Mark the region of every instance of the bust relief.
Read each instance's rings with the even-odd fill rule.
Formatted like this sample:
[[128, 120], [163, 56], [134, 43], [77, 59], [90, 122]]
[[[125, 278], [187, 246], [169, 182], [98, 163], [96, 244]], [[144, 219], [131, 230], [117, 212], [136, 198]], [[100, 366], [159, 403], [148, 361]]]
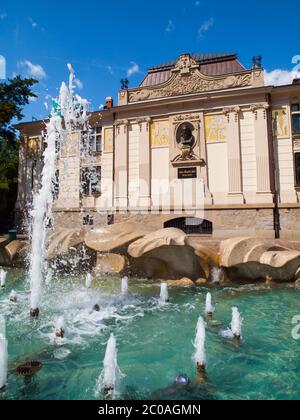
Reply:
[[189, 122], [182, 122], [177, 128], [175, 133], [176, 145], [181, 151], [180, 155], [176, 156], [174, 160], [172, 161], [173, 163], [177, 162], [181, 162], [194, 161], [199, 159], [194, 153], [193, 151], [196, 146], [197, 142], [195, 131], [195, 128], [193, 124]]
[[190, 123], [184, 123], [179, 126], [177, 133], [176, 139], [177, 143], [180, 148], [193, 148], [195, 145], [196, 141], [194, 135], [193, 136], [194, 126]]

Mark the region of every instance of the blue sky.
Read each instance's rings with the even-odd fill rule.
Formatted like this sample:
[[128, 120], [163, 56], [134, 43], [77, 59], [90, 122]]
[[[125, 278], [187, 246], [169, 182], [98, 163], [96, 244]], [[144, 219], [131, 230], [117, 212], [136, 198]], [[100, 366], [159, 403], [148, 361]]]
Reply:
[[183, 52], [200, 53], [226, 53], [237, 52], [242, 63], [249, 68], [253, 55], [262, 54], [265, 69], [270, 72], [276, 69], [291, 71], [295, 65], [291, 58], [300, 54], [300, 4], [299, 0], [273, 1], [252, 0], [249, 4], [235, 0], [220, 1], [196, 0], [180, 1], [176, 0], [130, 1], [97, 1], [61, 0], [57, 2], [44, 2], [39, 0], [13, 1], [0, 1], [0, 54], [7, 59], [7, 77], [17, 74], [27, 75], [32, 74], [39, 78], [40, 83], [36, 90], [40, 98], [25, 108], [26, 119], [46, 117], [47, 113], [44, 103], [49, 101], [49, 97], [56, 96], [61, 82], [68, 77], [67, 63], [72, 63], [77, 75], [77, 92], [91, 102], [91, 110], [97, 110], [107, 96], [111, 95], [115, 98], [120, 85], [120, 79], [129, 75], [131, 88], [137, 86], [142, 79], [148, 67], [173, 59]]

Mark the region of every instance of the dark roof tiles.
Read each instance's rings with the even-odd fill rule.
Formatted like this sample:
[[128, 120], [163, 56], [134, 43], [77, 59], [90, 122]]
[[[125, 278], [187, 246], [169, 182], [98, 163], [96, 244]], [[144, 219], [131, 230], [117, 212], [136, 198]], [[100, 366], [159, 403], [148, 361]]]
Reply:
[[[200, 72], [207, 76], [218, 76], [235, 73], [242, 72], [247, 69], [238, 62], [236, 54], [192, 54], [191, 56], [200, 66]], [[140, 87], [146, 87], [158, 85], [166, 82], [172, 77], [172, 69], [176, 66], [177, 60], [172, 61], [150, 68], [147, 75], [141, 83]]]

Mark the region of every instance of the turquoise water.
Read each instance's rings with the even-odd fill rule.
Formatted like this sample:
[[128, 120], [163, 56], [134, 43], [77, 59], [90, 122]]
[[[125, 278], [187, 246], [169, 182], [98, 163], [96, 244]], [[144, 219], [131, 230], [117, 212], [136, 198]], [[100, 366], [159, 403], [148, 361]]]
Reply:
[[[300, 342], [292, 338], [292, 318], [300, 313], [300, 289], [292, 285], [273, 287], [262, 285], [215, 287], [210, 289], [215, 307], [214, 320], [220, 321], [221, 325], [208, 322], [206, 343], [208, 382], [197, 385], [193, 383], [186, 389], [179, 390], [171, 386], [177, 374], [186, 373], [192, 382], [196, 372], [192, 360], [194, 351], [193, 342], [198, 318], [203, 312], [207, 288], [197, 288], [189, 290], [170, 290], [170, 303], [164, 306], [158, 304], [159, 284], [143, 280], [129, 280], [130, 296], [120, 297], [120, 279], [109, 277], [96, 279], [92, 290], [86, 290], [84, 286], [85, 276], [53, 278], [44, 291], [39, 320], [31, 320], [28, 314], [29, 288], [24, 271], [10, 270], [8, 276], [7, 287], [0, 292], [0, 313], [6, 315], [9, 346], [9, 371], [7, 391], [3, 399], [95, 399], [95, 386], [101, 371], [107, 341], [111, 333], [115, 333], [118, 350], [118, 362], [123, 375], [119, 390], [121, 399], [222, 399], [300, 399]], [[220, 338], [219, 332], [229, 326], [231, 319], [231, 308], [237, 304], [244, 319], [243, 339], [239, 348], [234, 342]], [[25, 381], [14, 373], [18, 365], [31, 360], [42, 361], [43, 369], [30, 381]], [[65, 316], [66, 336], [63, 340], [53, 338], [56, 320], [61, 315]], [[17, 291], [19, 299], [17, 305], [7, 301], [12, 288]], [[101, 305], [101, 314], [91, 315], [90, 311], [95, 302]]]

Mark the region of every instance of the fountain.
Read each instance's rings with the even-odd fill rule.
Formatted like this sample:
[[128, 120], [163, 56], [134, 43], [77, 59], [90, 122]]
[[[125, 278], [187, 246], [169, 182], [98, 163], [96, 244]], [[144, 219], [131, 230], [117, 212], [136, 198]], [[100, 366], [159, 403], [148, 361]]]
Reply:
[[161, 285], [160, 294], [160, 298], [159, 300], [160, 304], [164, 304], [169, 302], [169, 298], [168, 287], [167, 283], [162, 283]]
[[7, 272], [2, 269], [0, 271], [0, 284], [1, 288], [4, 288], [6, 284], [6, 282]]
[[194, 345], [196, 351], [194, 357], [194, 362], [195, 362], [197, 366], [197, 370], [199, 374], [204, 374], [206, 369], [206, 361], [205, 342], [206, 332], [205, 328], [206, 328], [205, 322], [202, 317], [200, 317], [197, 324], [196, 332], [196, 336], [195, 340]]
[[117, 390], [119, 381], [121, 374], [120, 370], [117, 363], [117, 359], [116, 338], [112, 333], [107, 345], [105, 356], [103, 364], [103, 369], [97, 382], [95, 394], [98, 398], [102, 391], [106, 399], [110, 398], [114, 398], [117, 394]]
[[9, 298], [10, 302], [17, 303], [18, 297], [17, 298], [17, 293], [13, 290], [12, 290], [9, 296]]
[[214, 267], [213, 267], [211, 271], [211, 275], [212, 283], [215, 284], [220, 284], [222, 280], [223, 276], [223, 272], [222, 268]]
[[63, 317], [59, 317], [56, 322], [55, 332], [55, 336], [58, 338], [64, 338], [65, 332], [64, 319]]
[[232, 310], [232, 316], [231, 327], [231, 331], [234, 337], [239, 340], [241, 339], [242, 329], [242, 320], [241, 316], [237, 307], [233, 307]]
[[212, 298], [211, 293], [207, 293], [206, 300], [205, 308], [205, 312], [206, 316], [211, 317], [212, 317], [214, 310], [214, 309], [212, 305]]
[[90, 289], [92, 285], [93, 279], [92, 275], [89, 272], [86, 276], [85, 284], [87, 289]]
[[[86, 126], [88, 118], [87, 114], [88, 102], [77, 95], [73, 98], [73, 87], [74, 71], [71, 65], [68, 65], [70, 73], [69, 80], [69, 89], [63, 81], [60, 90], [60, 95], [58, 101], [54, 104], [50, 119], [46, 126], [46, 141], [47, 145], [43, 156], [44, 164], [41, 176], [41, 188], [34, 198], [33, 202], [31, 238], [32, 245], [31, 249], [29, 277], [31, 286], [30, 311], [32, 317], [37, 317], [39, 314], [39, 306], [46, 263], [45, 262], [47, 254], [47, 228], [51, 219], [51, 213], [53, 198], [52, 190], [55, 180], [57, 150], [56, 145], [57, 142], [63, 143], [66, 139], [69, 132], [76, 130], [83, 131]], [[63, 121], [65, 127], [63, 129]]]
[[128, 277], [124, 277], [123, 279], [122, 277], [121, 286], [121, 291], [122, 295], [127, 295], [128, 293], [128, 284], [129, 280]]
[[8, 343], [6, 337], [6, 329], [5, 318], [2, 316], [0, 316], [0, 392], [6, 391], [5, 390], [7, 381], [8, 361]]

